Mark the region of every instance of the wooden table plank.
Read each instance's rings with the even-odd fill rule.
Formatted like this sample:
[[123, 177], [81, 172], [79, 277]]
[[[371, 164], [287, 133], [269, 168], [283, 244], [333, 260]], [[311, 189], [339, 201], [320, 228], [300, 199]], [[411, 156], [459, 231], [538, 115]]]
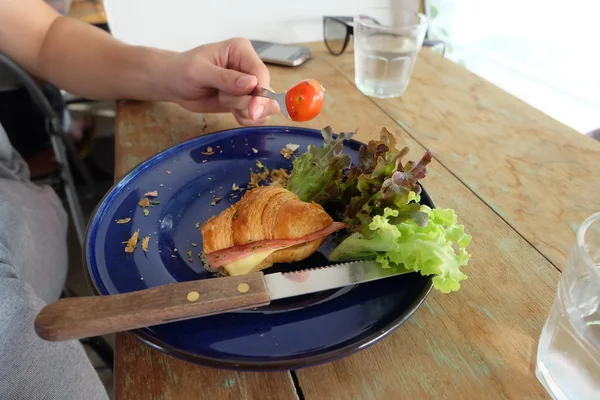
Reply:
[[[438, 160], [472, 190], [556, 266], [561, 270], [575, 239], [575, 233], [584, 219], [600, 209], [600, 143], [567, 127], [458, 65], [443, 58], [425, 47], [417, 61], [409, 87], [401, 99], [371, 99], [417, 141], [434, 152]], [[350, 80], [354, 82], [353, 52], [351, 47], [343, 56], [325, 58]], [[322, 55], [325, 51], [319, 46]]]
[[[423, 183], [439, 207], [453, 207], [474, 238], [470, 249], [474, 259], [465, 271], [470, 276], [459, 293], [448, 295], [434, 294], [409, 322], [386, 339], [366, 350], [334, 363], [298, 371], [300, 387], [307, 399], [370, 398], [545, 398], [544, 392], [534, 376], [534, 362], [538, 336], [553, 298], [558, 271], [442, 165], [435, 161], [429, 169], [429, 175]], [[173, 105], [125, 102], [119, 105], [117, 132], [117, 174], [122, 174], [154, 153], [193, 136], [235, 126], [232, 117], [220, 115], [192, 115]], [[352, 84], [329, 64], [330, 58], [316, 54], [314, 59], [302, 67], [291, 69], [271, 68], [274, 89], [282, 89], [305, 77], [317, 78], [327, 89], [327, 100], [322, 115], [305, 125], [317, 128], [330, 124], [337, 131], [361, 128], [358, 138], [363, 141], [373, 137], [383, 125], [398, 133], [402, 143], [411, 146], [411, 156], [417, 158], [424, 150], [378, 107], [355, 90]], [[168, 392], [171, 398], [184, 398], [192, 393], [172, 383], [165, 370], [183, 374], [186, 369], [195, 370], [187, 376], [200, 387], [223, 377], [220, 371], [206, 369], [168, 358], [153, 351], [154, 355], [135, 358], [132, 362], [118, 361], [116, 374], [118, 398], [163, 398], [132, 385], [124, 390], [126, 376], [143, 376], [161, 383], [162, 395]], [[117, 361], [147, 350], [141, 343], [118, 336], [116, 353]], [[166, 369], [152, 370], [158, 359], [170, 366]], [[271, 123], [296, 125], [276, 116]], [[278, 381], [288, 377], [268, 374]], [[257, 392], [249, 386], [250, 399]], [[258, 379], [247, 384], [260, 384]]]
[[169, 357], [143, 344], [129, 334], [120, 334], [116, 336], [115, 399], [149, 400], [186, 399], [268, 399], [273, 400], [298, 399], [290, 373], [249, 373], [214, 369], [202, 367]]
[[[289, 372], [267, 373], [237, 372], [204, 367], [173, 358], [151, 348], [127, 333], [118, 333], [115, 338], [115, 396], [117, 400], [218, 399], [270, 399], [277, 400], [298, 399], [297, 392]], [[117, 123], [115, 133], [115, 178], [119, 179], [135, 166], [158, 152], [183, 141], [205, 133], [239, 126], [230, 115], [203, 115], [190, 113], [173, 104], [165, 103], [149, 103], [128, 101], [120, 103], [117, 109]]]
[[67, 16], [74, 18], [86, 23], [98, 25], [107, 23], [107, 19], [103, 5], [102, 0], [72, 0]]

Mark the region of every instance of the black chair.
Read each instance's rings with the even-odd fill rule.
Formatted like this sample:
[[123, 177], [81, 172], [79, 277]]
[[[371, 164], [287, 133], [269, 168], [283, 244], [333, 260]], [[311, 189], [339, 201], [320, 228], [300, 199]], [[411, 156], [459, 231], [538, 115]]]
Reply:
[[[42, 179], [47, 183], [63, 192], [69, 207], [70, 214], [80, 245], [83, 249], [85, 239], [86, 221], [83, 214], [79, 195], [71, 169], [73, 165], [85, 183], [87, 189], [85, 195], [94, 196], [94, 181], [88, 169], [83, 161], [79, 156], [74, 145], [63, 128], [63, 111], [66, 104], [59, 89], [47, 84], [42, 91], [30, 75], [6, 55], [0, 53], [0, 66], [11, 70], [26, 90], [35, 106], [44, 115], [45, 130], [58, 165], [58, 173]], [[85, 345], [93, 349], [108, 367], [112, 370], [113, 366], [113, 352], [111, 346], [101, 337], [92, 337], [80, 341]], [[61, 297], [74, 297], [72, 293], [65, 287]], [[84, 99], [75, 98], [69, 101], [70, 103], [88, 101]]]
[[[0, 53], [0, 65], [11, 70], [19, 79], [39, 111], [43, 114], [45, 122], [45, 129], [50, 141], [59, 169], [58, 177], [68, 203], [70, 212], [80, 245], [83, 247], [86, 224], [71, 170], [71, 163], [75, 166], [86, 183], [88, 195], [94, 195], [94, 182], [89, 171], [77, 153], [74, 145], [63, 130], [63, 111], [60, 107], [64, 107], [64, 103], [53, 107], [48, 98], [28, 73], [6, 55]], [[57, 88], [47, 85], [46, 90], [60, 92]]]

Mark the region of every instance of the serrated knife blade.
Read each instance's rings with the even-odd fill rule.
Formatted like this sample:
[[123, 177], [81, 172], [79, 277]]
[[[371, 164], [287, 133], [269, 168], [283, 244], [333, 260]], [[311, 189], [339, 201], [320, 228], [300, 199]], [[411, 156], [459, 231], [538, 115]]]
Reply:
[[394, 276], [408, 273], [409, 271], [397, 268], [383, 268], [380, 264], [373, 260], [366, 261], [357, 261], [330, 265], [328, 266], [289, 272], [265, 274], [264, 277], [269, 295], [272, 300], [298, 296], [377, 280]]

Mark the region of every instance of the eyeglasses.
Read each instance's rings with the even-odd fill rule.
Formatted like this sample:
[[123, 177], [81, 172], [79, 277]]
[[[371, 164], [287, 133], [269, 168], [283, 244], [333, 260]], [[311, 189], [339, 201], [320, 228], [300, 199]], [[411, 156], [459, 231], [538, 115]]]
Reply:
[[[327, 48], [332, 55], [339, 56], [344, 52], [354, 32], [353, 16], [323, 16], [323, 23], [324, 41]], [[423, 46], [432, 47], [439, 45], [443, 45], [443, 54], [445, 57], [446, 49], [446, 42], [439, 40], [434, 40], [428, 39], [428, 34], [423, 42]], [[373, 24], [380, 25], [380, 24], [375, 18], [367, 17]]]
[[351, 34], [353, 36], [353, 17], [341, 16], [323, 16], [323, 24], [324, 42], [330, 53], [336, 56], [341, 55], [345, 50], [349, 42]]

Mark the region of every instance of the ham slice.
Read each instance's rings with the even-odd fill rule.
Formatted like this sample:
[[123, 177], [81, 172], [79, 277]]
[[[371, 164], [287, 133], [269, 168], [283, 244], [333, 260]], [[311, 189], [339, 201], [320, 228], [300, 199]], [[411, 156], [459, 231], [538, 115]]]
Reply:
[[275, 239], [258, 241], [242, 245], [234, 246], [206, 254], [206, 259], [211, 268], [218, 268], [248, 256], [253, 252], [287, 248], [293, 246], [325, 237], [337, 231], [347, 227], [347, 225], [341, 222], [334, 222], [325, 228], [308, 235], [299, 238], [291, 239]]

